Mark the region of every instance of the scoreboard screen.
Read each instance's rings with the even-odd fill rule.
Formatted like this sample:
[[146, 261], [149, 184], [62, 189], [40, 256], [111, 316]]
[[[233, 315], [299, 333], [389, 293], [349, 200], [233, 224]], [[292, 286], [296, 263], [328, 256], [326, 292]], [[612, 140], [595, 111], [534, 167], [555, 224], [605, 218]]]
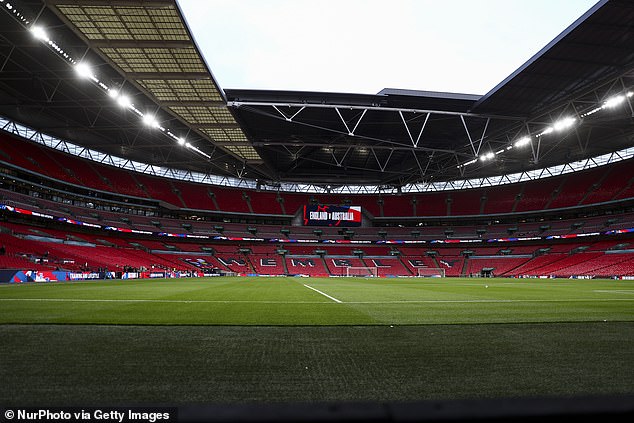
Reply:
[[303, 221], [305, 226], [329, 226], [350, 227], [361, 226], [362, 217], [360, 206], [346, 206], [324, 205], [306, 205], [303, 209]]

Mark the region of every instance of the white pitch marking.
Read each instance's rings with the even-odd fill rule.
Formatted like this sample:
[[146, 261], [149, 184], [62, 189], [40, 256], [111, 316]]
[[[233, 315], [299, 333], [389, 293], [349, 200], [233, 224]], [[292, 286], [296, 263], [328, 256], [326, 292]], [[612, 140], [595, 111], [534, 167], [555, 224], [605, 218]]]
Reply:
[[473, 300], [409, 300], [375, 301], [346, 301], [346, 304], [418, 304], [449, 303], [470, 304], [483, 303], [481, 304], [494, 303], [547, 303], [570, 302], [629, 302], [634, 301], [634, 299], [624, 298], [617, 298], [615, 299], [559, 299], [555, 300], [543, 299], [536, 299], [532, 300], [528, 299], [524, 300], [520, 299], [517, 300], [513, 299], [501, 299], [497, 300], [493, 299]]
[[23, 301], [46, 302], [102, 302], [109, 303], [113, 302], [132, 303], [183, 303], [187, 304], [192, 303], [224, 303], [228, 304], [239, 303], [245, 303], [288, 304], [324, 304], [324, 302], [318, 301], [293, 301], [289, 302], [281, 301], [270, 301], [262, 300], [258, 301], [240, 300], [172, 300], [150, 299], [75, 299], [53, 298], [0, 298], [0, 301]]
[[343, 302], [339, 300], [317, 289], [305, 284], [302, 285], [326, 297], [336, 302], [337, 303], [341, 303]]

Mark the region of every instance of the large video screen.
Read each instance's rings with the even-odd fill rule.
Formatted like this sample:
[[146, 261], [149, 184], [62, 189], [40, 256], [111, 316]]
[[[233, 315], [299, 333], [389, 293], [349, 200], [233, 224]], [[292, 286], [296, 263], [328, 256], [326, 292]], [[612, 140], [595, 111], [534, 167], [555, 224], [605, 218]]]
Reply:
[[303, 221], [305, 226], [329, 226], [350, 227], [361, 226], [362, 216], [360, 206], [346, 206], [324, 205], [304, 205]]

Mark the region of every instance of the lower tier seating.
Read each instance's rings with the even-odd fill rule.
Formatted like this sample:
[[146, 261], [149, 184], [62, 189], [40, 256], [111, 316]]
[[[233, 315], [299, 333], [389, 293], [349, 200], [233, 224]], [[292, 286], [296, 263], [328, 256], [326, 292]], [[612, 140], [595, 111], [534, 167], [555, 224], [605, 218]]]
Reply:
[[377, 275], [382, 277], [403, 276], [416, 276], [420, 269], [443, 269], [446, 276], [480, 276], [484, 274], [511, 277], [540, 276], [568, 277], [573, 276], [595, 276], [599, 277], [634, 276], [634, 250], [629, 250], [629, 239], [570, 240], [524, 244], [518, 242], [491, 246], [462, 247], [455, 245], [403, 245], [393, 246], [364, 244], [356, 246], [331, 244], [278, 244], [249, 241], [219, 241], [197, 242], [178, 237], [137, 239], [129, 234], [75, 232], [70, 230], [36, 227], [25, 224], [2, 222], [0, 226], [0, 269], [46, 270], [61, 269], [70, 271], [106, 269], [113, 271], [131, 269], [189, 271], [199, 269], [213, 269], [241, 274], [333, 276], [346, 276], [348, 267], [371, 267], [377, 269]]

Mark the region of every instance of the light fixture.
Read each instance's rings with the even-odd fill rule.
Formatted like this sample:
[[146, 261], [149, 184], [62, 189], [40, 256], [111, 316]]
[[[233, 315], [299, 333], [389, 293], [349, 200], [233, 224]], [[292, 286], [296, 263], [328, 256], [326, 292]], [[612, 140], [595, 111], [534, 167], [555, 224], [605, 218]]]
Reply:
[[75, 70], [80, 77], [88, 79], [95, 79], [95, 77], [90, 67], [87, 63], [81, 62], [76, 65], [75, 66]]
[[562, 131], [567, 129], [573, 126], [576, 122], [576, 118], [572, 117], [566, 117], [556, 121], [553, 125], [553, 129], [556, 131]]
[[149, 114], [145, 114], [142, 119], [144, 124], [150, 127], [157, 128], [159, 127], [159, 124], [154, 115]]
[[531, 138], [529, 137], [523, 137], [516, 141], [514, 144], [515, 147], [521, 147], [527, 145], [531, 143]]
[[616, 108], [626, 100], [626, 96], [624, 95], [618, 95], [611, 97], [607, 100], [605, 102], [603, 106], [603, 108]]
[[456, 167], [459, 169], [472, 164], [476, 162], [477, 162], [478, 159], [476, 158], [459, 165]]
[[35, 38], [39, 40], [46, 41], [50, 41], [46, 32], [42, 27], [38, 26], [31, 26], [30, 31]]
[[496, 155], [492, 152], [488, 152], [480, 156], [480, 160], [482, 161], [486, 161], [494, 158], [495, 156]]
[[141, 118], [144, 124], [150, 127], [158, 129], [170, 137], [178, 142], [178, 144], [184, 146], [209, 159], [212, 157], [202, 151], [182, 138], [175, 136], [169, 129], [162, 126], [154, 115], [142, 112], [134, 105], [129, 97], [115, 88], [111, 88], [107, 83], [100, 81], [89, 63], [85, 62], [79, 62], [69, 55], [63, 48], [50, 38], [45, 29], [39, 25], [33, 24], [15, 9], [14, 5], [7, 0], [0, 0], [0, 4], [13, 13], [13, 15], [22, 21], [31, 33], [34, 38], [41, 41], [45, 44], [58, 55], [66, 60], [74, 69], [78, 76], [85, 79], [89, 79], [114, 101], [120, 106], [132, 112]]
[[130, 99], [128, 96], [122, 95], [117, 94], [116, 100], [119, 105], [124, 108], [129, 108], [132, 104]]

